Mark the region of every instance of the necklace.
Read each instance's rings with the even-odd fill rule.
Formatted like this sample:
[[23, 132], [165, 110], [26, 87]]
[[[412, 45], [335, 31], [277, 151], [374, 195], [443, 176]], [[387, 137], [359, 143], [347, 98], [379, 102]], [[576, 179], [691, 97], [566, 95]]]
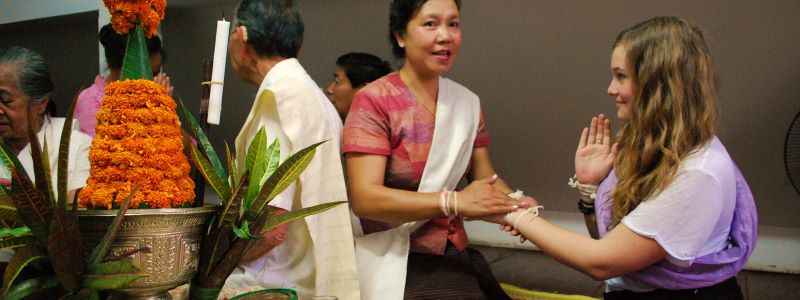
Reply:
[[417, 102], [423, 106], [423, 108], [424, 108], [433, 115], [436, 116], [436, 114], [435, 110], [430, 109], [427, 105], [425, 105], [424, 101], [418, 100]]

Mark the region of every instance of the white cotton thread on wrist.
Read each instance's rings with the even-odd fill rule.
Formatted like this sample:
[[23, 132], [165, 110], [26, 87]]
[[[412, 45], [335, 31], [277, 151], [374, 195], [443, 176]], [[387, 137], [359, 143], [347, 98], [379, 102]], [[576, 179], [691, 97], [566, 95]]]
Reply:
[[592, 200], [596, 200], [596, 193], [598, 189], [597, 185], [586, 184], [580, 183], [577, 179], [577, 175], [573, 175], [573, 177], [569, 179], [568, 184], [570, 187], [578, 189], [579, 193], [584, 196]]
[[529, 213], [533, 215], [534, 218], [539, 216], [541, 208], [542, 210], [544, 206], [538, 205], [540, 206], [531, 207], [522, 212], [513, 222], [510, 221], [514, 218], [513, 217], [512, 213], [508, 213], [505, 218], [507, 223], [513, 226], [512, 228], [516, 230], [520, 221], [525, 215]]

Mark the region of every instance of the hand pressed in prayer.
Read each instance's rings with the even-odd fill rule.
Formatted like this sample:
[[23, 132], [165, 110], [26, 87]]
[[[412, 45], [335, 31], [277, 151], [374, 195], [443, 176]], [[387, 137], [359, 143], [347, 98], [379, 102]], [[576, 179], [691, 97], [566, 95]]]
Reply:
[[158, 84], [162, 86], [166, 91], [167, 95], [172, 96], [174, 88], [171, 84], [170, 79], [170, 77], [164, 72], [160, 72], [154, 77], [153, 81]]
[[579, 182], [585, 184], [598, 185], [608, 174], [611, 170], [617, 151], [618, 143], [611, 144], [611, 122], [601, 113], [598, 117], [593, 117], [589, 126], [583, 129], [576, 152], [575, 159], [575, 173]]

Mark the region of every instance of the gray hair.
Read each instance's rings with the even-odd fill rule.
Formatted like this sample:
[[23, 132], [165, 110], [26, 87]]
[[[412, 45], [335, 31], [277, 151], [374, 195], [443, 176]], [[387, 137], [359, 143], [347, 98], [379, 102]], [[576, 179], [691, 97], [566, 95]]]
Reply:
[[24, 93], [31, 98], [31, 101], [38, 103], [52, 95], [54, 89], [54, 85], [51, 79], [48, 67], [43, 58], [40, 54], [32, 50], [23, 47], [15, 46], [0, 48], [0, 65], [4, 65], [17, 68], [17, 87]]
[[246, 26], [248, 37], [247, 43], [253, 46], [257, 53], [267, 57], [280, 56], [286, 58], [297, 58], [303, 40], [304, 28], [301, 14], [295, 0], [242, 0], [237, 7], [234, 26]]

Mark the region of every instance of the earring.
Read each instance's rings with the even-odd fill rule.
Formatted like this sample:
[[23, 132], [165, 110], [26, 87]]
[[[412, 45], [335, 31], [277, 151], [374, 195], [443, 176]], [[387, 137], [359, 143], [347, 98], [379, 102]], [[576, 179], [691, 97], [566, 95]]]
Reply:
[[398, 43], [398, 44], [400, 48], [404, 48], [405, 46], [405, 44], [403, 43]]

